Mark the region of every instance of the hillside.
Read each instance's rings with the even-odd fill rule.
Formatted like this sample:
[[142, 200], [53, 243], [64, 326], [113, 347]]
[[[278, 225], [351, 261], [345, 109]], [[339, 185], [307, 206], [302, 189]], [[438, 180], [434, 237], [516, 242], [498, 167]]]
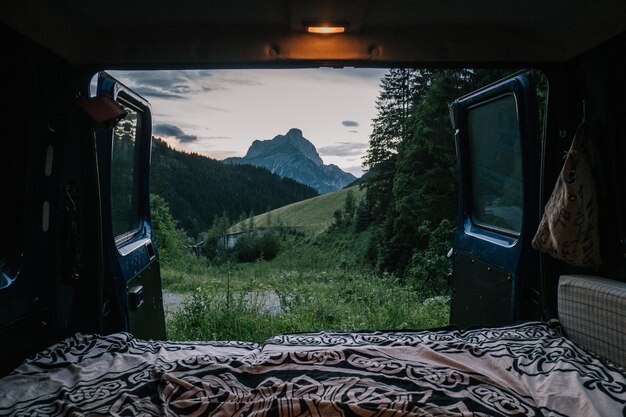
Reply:
[[352, 174], [345, 172], [335, 165], [325, 165], [313, 144], [304, 137], [300, 129], [292, 128], [284, 135], [278, 135], [270, 140], [254, 140], [243, 158], [228, 158], [223, 161], [232, 164], [249, 164], [265, 168], [283, 177], [291, 178], [301, 183], [311, 186], [321, 194], [339, 190], [351, 183], [356, 179]]
[[[361, 200], [365, 194], [365, 190], [360, 190], [358, 184], [351, 187], [284, 206], [256, 216], [254, 218], [254, 224], [259, 227], [265, 226], [268, 222], [268, 216], [270, 216], [272, 222], [280, 221], [283, 225], [292, 227], [302, 231], [308, 234], [314, 234], [322, 231], [328, 227], [333, 221], [333, 214], [335, 210], [342, 209], [348, 192], [352, 190], [357, 201]], [[228, 231], [235, 232], [241, 230], [241, 224], [237, 224]]]
[[172, 215], [189, 235], [194, 237], [210, 227], [216, 215], [220, 216], [225, 212], [230, 219], [240, 218], [241, 214], [253, 212], [258, 213], [316, 196], [318, 193], [310, 187], [287, 178], [283, 178], [265, 169], [248, 165], [230, 165], [204, 156], [176, 151], [156, 137], [153, 141], [150, 186], [151, 193], [159, 195], [168, 203]]

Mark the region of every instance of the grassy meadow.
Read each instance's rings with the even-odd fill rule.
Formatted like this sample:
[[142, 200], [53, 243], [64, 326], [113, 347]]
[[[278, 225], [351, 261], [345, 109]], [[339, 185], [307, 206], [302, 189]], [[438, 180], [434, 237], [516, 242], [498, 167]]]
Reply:
[[[268, 224], [268, 217], [271, 223], [275, 223], [280, 222], [282, 225], [304, 233], [309, 235], [319, 233], [325, 230], [332, 224], [334, 211], [338, 209], [342, 209], [347, 194], [352, 191], [356, 201], [360, 201], [363, 197], [365, 193], [358, 184], [344, 189], [287, 205], [253, 217], [253, 221], [255, 225], [264, 225]], [[232, 227], [229, 232], [236, 232], [241, 230], [245, 222], [241, 222]]]
[[[363, 192], [356, 186], [286, 206], [241, 223], [249, 231], [251, 224], [267, 228], [259, 234], [250, 233], [246, 238], [259, 244], [271, 239], [273, 248], [278, 247], [271, 257], [265, 256], [267, 247], [261, 245], [260, 258], [253, 262], [241, 261], [239, 246], [252, 248], [251, 242], [243, 246], [243, 237], [231, 252], [212, 257], [202, 255], [198, 257], [179, 249], [183, 244], [171, 221], [168, 229], [163, 219], [168, 218], [166, 206], [156, 204], [161, 210], [153, 210], [159, 219], [161, 241], [170, 245], [158, 248], [162, 255], [161, 272], [164, 290], [184, 299], [183, 304], [166, 315], [168, 338], [175, 340], [235, 340], [261, 342], [276, 334], [298, 332], [410, 329], [422, 329], [447, 325], [449, 317], [448, 297], [432, 286], [417, 286], [406, 279], [401, 280], [393, 275], [376, 273], [368, 257], [374, 237], [369, 230], [356, 231], [356, 207], [363, 198]], [[426, 270], [418, 269], [428, 275], [433, 275]]]
[[261, 342], [276, 334], [295, 332], [391, 329], [418, 329], [442, 326], [448, 323], [449, 306], [446, 297], [426, 300], [409, 287], [402, 285], [394, 276], [381, 276], [373, 274], [360, 257], [367, 242], [367, 234], [352, 234], [328, 232], [314, 239], [291, 235], [282, 238], [280, 255], [272, 261], [259, 261], [252, 263], [228, 263], [212, 266], [202, 261], [192, 262], [181, 268], [166, 267], [162, 269], [163, 285], [166, 290], [187, 295], [187, 299], [179, 309], [167, 317], [168, 338], [175, 340], [237, 340]]

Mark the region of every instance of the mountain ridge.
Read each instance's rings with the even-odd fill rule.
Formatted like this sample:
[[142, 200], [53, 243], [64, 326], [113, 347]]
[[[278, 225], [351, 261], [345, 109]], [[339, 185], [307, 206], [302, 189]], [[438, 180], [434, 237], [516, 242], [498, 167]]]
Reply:
[[271, 139], [263, 140], [254, 140], [244, 157], [227, 158], [222, 161], [228, 164], [247, 164], [265, 168], [271, 172], [297, 181], [310, 186], [322, 194], [338, 190], [342, 188], [356, 180], [355, 176], [342, 170], [338, 166], [333, 164], [325, 165], [314, 145], [304, 137], [300, 129], [292, 128], [284, 135], [278, 135]]

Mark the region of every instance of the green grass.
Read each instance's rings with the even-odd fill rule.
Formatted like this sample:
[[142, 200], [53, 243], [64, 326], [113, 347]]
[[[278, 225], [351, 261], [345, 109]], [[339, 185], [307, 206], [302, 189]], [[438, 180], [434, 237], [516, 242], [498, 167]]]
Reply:
[[[292, 332], [374, 330], [379, 329], [418, 329], [442, 326], [448, 323], [449, 306], [446, 300], [424, 302], [424, 297], [398, 282], [393, 276], [378, 276], [371, 273], [360, 256], [368, 239], [367, 233], [356, 234], [326, 233], [316, 238], [304, 239], [290, 236], [283, 243], [283, 251], [275, 260], [244, 264], [233, 263], [217, 266], [200, 263], [176, 269], [167, 267], [162, 270], [164, 288], [176, 292], [189, 294], [189, 298], [182, 308], [168, 318], [168, 338], [175, 340], [237, 340], [262, 342], [273, 335]], [[280, 310], [269, 310], [266, 301], [268, 294], [279, 301]]]
[[[318, 274], [290, 272], [283, 272], [281, 285], [265, 286], [261, 291], [255, 286], [241, 292], [221, 290], [217, 291], [198, 287], [181, 309], [175, 313], [168, 323], [168, 338], [175, 340], [241, 340], [261, 343], [270, 337], [278, 334], [295, 332], [409, 329], [420, 329], [439, 326], [447, 324], [449, 307], [446, 301], [421, 302], [415, 293], [388, 278], [370, 277], [347, 272], [322, 271]], [[264, 291], [274, 290], [280, 301], [281, 311], [274, 312], [267, 309], [263, 297]]]
[[[333, 212], [338, 209], [342, 209], [348, 192], [352, 190], [358, 202], [364, 195], [364, 190], [360, 190], [358, 184], [351, 187], [298, 202], [258, 215], [254, 217], [254, 224], [258, 227], [262, 227], [268, 224], [268, 216], [271, 216], [271, 220], [275, 225], [278, 220], [285, 226], [291, 227], [310, 235], [318, 233], [328, 228], [333, 220]], [[230, 228], [228, 232], [235, 232], [241, 230], [243, 224], [239, 223]]]

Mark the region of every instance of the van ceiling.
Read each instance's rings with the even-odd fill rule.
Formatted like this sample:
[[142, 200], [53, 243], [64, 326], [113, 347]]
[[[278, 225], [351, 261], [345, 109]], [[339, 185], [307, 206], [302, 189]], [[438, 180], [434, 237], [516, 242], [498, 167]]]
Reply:
[[[138, 1], [118, 0], [96, 1], [91, 0], [71, 1], [3, 0], [0, 4], [0, 20], [9, 27], [43, 45], [74, 64], [103, 65], [110, 68], [164, 66], [190, 67], [197, 66], [272, 66], [333, 61], [341, 61], [373, 66], [394, 63], [515, 62], [562, 62], [626, 31], [626, 0], [585, 1], [577, 0], [331, 0], [322, 1], [302, 0], [265, 1], [247, 0], [160, 0]], [[317, 35], [305, 33], [304, 22], [339, 22], [348, 24], [347, 33], [339, 35]]]

